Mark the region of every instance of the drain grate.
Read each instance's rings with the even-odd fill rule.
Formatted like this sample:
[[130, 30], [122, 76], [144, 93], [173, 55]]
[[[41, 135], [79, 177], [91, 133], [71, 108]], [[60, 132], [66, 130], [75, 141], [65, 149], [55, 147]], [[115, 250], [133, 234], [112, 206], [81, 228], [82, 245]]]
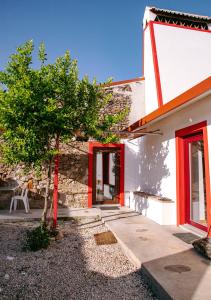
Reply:
[[199, 236], [194, 235], [196, 234], [188, 233], [174, 233], [173, 235], [178, 238], [182, 240], [183, 241], [188, 244], [192, 244], [193, 241], [199, 238], [197, 237]]
[[117, 206], [104, 206], [102, 207], [98, 207], [102, 210], [119, 210], [119, 207]]
[[191, 271], [191, 268], [189, 266], [181, 265], [167, 265], [169, 266], [165, 266], [164, 269], [171, 272], [180, 273], [187, 272]]
[[117, 243], [117, 240], [111, 231], [106, 231], [108, 232], [97, 233], [99, 234], [94, 234], [94, 237], [97, 245], [108, 245], [112, 244]]

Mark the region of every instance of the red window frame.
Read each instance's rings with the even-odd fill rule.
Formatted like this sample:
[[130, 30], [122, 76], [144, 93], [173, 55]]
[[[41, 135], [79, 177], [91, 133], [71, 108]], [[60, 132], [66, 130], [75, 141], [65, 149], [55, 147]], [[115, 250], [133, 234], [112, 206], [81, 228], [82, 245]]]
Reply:
[[[197, 223], [192, 220], [191, 221], [190, 212], [190, 208], [191, 210], [190, 203], [190, 173], [189, 169], [190, 163], [189, 148], [189, 144], [195, 141], [203, 140], [203, 134], [201, 133], [199, 133], [192, 136], [184, 138], [185, 154], [184, 152], [185, 156], [186, 171], [185, 175], [186, 195], [186, 213], [185, 211], [186, 219], [186, 223], [187, 223], [196, 227], [202, 230], [207, 231], [207, 226], [203, 226], [202, 224]], [[205, 187], [206, 189], [206, 185], [205, 183]]]
[[[188, 212], [187, 200], [190, 196], [189, 181], [189, 172], [186, 172], [187, 168], [189, 168], [189, 163], [188, 154], [186, 150], [188, 141], [191, 135], [192, 137], [201, 135], [203, 139], [204, 145], [205, 177], [206, 195], [207, 209], [207, 217], [208, 229], [211, 225], [211, 206], [210, 183], [209, 158], [208, 144], [207, 129], [207, 120], [202, 122], [198, 123], [180, 130], [176, 131], [176, 170], [177, 192], [177, 225], [184, 224], [188, 221]], [[207, 227], [194, 222], [192, 222], [192, 226], [193, 225], [207, 232]]]

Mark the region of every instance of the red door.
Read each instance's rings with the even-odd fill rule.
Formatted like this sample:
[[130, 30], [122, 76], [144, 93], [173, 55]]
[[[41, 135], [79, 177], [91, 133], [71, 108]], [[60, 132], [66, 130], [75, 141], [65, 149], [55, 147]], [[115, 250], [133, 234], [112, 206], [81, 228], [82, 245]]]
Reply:
[[185, 213], [186, 223], [190, 224], [198, 228], [207, 231], [207, 202], [206, 183], [205, 164], [204, 145], [203, 134], [199, 133], [194, 135], [184, 138], [184, 151], [185, 161], [184, 159], [185, 167], [185, 184], [186, 188], [185, 203]]
[[103, 144], [96, 142], [89, 142], [89, 162], [88, 185], [88, 207], [92, 207], [93, 204], [113, 204], [118, 203], [122, 206], [124, 206], [124, 144]]

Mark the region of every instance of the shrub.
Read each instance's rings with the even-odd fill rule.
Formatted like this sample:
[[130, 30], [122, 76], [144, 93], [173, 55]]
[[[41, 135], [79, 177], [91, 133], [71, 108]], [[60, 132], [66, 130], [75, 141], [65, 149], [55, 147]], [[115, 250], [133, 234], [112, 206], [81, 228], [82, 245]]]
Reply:
[[50, 237], [48, 229], [42, 225], [41, 225], [30, 231], [27, 231], [25, 243], [24, 247], [24, 250], [37, 251], [44, 248], [45, 249], [47, 248], [50, 242]]

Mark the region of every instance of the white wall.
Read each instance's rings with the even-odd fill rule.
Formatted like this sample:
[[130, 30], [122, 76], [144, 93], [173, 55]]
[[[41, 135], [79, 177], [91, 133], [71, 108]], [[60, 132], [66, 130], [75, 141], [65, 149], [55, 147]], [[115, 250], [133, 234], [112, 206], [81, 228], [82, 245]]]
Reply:
[[[126, 142], [125, 147], [125, 183], [126, 205], [129, 205], [129, 193], [135, 191], [141, 191], [169, 198], [176, 202], [176, 156], [175, 133], [176, 130], [207, 120], [208, 125], [209, 160], [211, 161], [211, 96], [209, 96], [196, 102], [158, 122], [154, 123], [148, 130], [160, 129], [163, 134], [162, 136], [152, 136], [148, 135], [138, 139]], [[176, 205], [175, 208], [175, 212], [172, 218], [176, 223]]]
[[129, 116], [129, 125], [133, 124], [134, 123], [144, 116], [145, 116], [145, 81], [143, 80], [141, 81], [139, 81], [130, 83], [130, 85], [132, 92], [129, 94], [131, 98], [131, 106]]
[[[158, 61], [159, 67], [161, 86], [163, 98], [163, 103], [166, 103], [195, 85], [210, 76], [211, 72], [211, 33], [183, 28], [176, 27], [157, 24], [154, 24], [154, 28]], [[146, 77], [146, 87], [148, 85]]]
[[149, 25], [144, 32], [144, 67], [145, 87], [145, 105], [146, 115], [158, 108], [158, 104], [157, 95], [156, 85], [154, 69], [153, 59], [151, 43], [149, 27]]

